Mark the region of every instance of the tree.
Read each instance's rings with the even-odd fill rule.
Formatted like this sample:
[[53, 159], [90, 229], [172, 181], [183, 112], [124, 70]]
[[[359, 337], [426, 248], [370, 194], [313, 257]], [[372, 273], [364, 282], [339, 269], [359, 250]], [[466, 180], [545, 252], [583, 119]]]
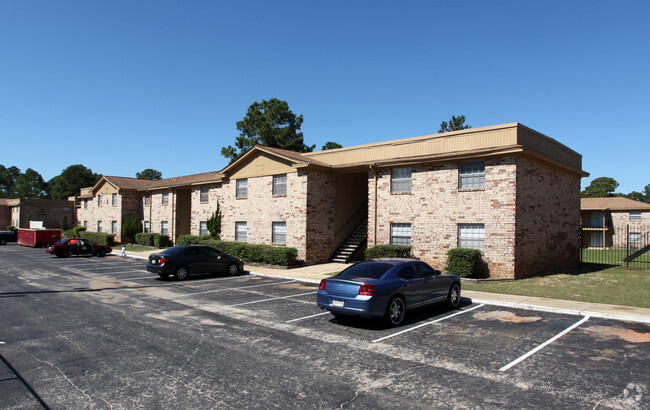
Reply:
[[643, 191], [644, 197], [645, 197], [644, 202], [650, 203], [650, 184], [645, 186]]
[[92, 186], [96, 184], [101, 177], [101, 175], [92, 172], [92, 170], [80, 164], [78, 164], [69, 166], [62, 171], [61, 174], [51, 179], [48, 183], [50, 196], [54, 199], [64, 200], [71, 196], [78, 195], [81, 188]]
[[335, 142], [328, 141], [324, 146], [323, 144], [322, 150], [327, 150], [341, 148], [343, 146]]
[[128, 241], [131, 243], [134, 243], [136, 234], [142, 232], [142, 225], [136, 213], [130, 213], [125, 219], [122, 225], [122, 242]]
[[471, 128], [471, 125], [465, 125], [464, 123], [466, 119], [464, 115], [461, 115], [457, 117], [452, 115], [451, 119], [448, 124], [445, 120], [442, 122], [438, 133], [443, 133]]
[[236, 139], [235, 146], [222, 147], [221, 155], [230, 159], [230, 163], [232, 163], [255, 145], [260, 145], [290, 150], [300, 152], [312, 152], [315, 146], [308, 146], [304, 144], [303, 133], [299, 132], [303, 119], [302, 115], [297, 116], [290, 110], [287, 102], [273, 98], [267, 101], [255, 102], [249, 107], [245, 117], [236, 123], [237, 128], [240, 134]]
[[20, 173], [20, 169], [14, 166], [7, 168], [0, 164], [0, 198], [16, 198], [15, 187], [15, 183], [16, 179]]
[[222, 215], [219, 202], [217, 200], [216, 209], [212, 216], [207, 220], [207, 227], [211, 237], [216, 239], [220, 239]]
[[29, 167], [25, 172], [18, 175], [16, 179], [15, 188], [16, 197], [25, 199], [32, 198], [48, 198], [48, 186], [39, 173]]
[[585, 198], [602, 197], [608, 197], [615, 196], [614, 191], [618, 188], [619, 184], [617, 181], [612, 178], [606, 177], [600, 177], [593, 180], [581, 193], [581, 197]]
[[642, 202], [645, 202], [645, 195], [639, 192], [635, 191], [631, 192], [631, 193], [624, 195], [623, 196], [627, 198]]
[[149, 168], [145, 169], [141, 172], [137, 172], [136, 174], [136, 178], [140, 179], [151, 180], [161, 180], [162, 178], [162, 173], [159, 171]]

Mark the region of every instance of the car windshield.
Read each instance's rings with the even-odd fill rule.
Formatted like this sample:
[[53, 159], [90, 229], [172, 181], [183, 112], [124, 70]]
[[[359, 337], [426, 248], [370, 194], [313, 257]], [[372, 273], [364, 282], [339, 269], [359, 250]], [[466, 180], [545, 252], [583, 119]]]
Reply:
[[360, 263], [352, 266], [348, 268], [339, 274], [340, 278], [363, 278], [378, 279], [382, 277], [385, 272], [392, 268], [395, 265], [388, 263], [369, 262], [367, 263]]

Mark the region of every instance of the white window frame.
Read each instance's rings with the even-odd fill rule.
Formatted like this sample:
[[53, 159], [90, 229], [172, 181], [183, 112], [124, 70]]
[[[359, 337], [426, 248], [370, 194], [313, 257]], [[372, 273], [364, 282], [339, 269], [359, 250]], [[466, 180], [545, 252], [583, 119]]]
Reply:
[[88, 226], [88, 221], [86, 220], [83, 221], [83, 226], [86, 227]]
[[249, 179], [246, 178], [242, 179], [237, 179], [236, 182], [236, 198], [239, 199], [244, 199], [248, 198], [248, 180]]
[[150, 221], [144, 221], [143, 232], [146, 233], [150, 233]]
[[276, 245], [286, 245], [287, 231], [286, 221], [278, 221], [276, 222], [272, 222], [272, 243]]
[[412, 225], [409, 223], [390, 223], [390, 244], [394, 245], [411, 246], [412, 244]]
[[166, 235], [170, 234], [169, 233], [169, 226], [168, 221], [161, 221], [161, 234]]
[[117, 193], [113, 193], [111, 197], [112, 201], [112, 206], [115, 207], [118, 205], [118, 200]]
[[640, 247], [640, 246], [642, 242], [642, 236], [641, 232], [629, 232], [628, 237], [628, 241], [631, 246], [635, 246]]
[[629, 221], [641, 221], [642, 219], [642, 215], [641, 211], [630, 211], [629, 216]]
[[151, 197], [152, 196], [148, 193], [144, 195], [144, 206], [146, 207], [150, 206]]
[[162, 195], [161, 201], [162, 205], [168, 205], [169, 203], [169, 192], [163, 192]]
[[401, 167], [399, 168], [393, 168], [391, 171], [391, 194], [406, 194], [412, 192], [412, 167]]
[[464, 162], [459, 164], [459, 189], [485, 189], [485, 161], [474, 161], [472, 162]]
[[458, 224], [458, 247], [462, 248], [475, 249], [482, 251], [484, 251], [485, 243], [485, 224]]
[[117, 221], [113, 220], [112, 222], [111, 220], [111, 232], [112, 234], [116, 234], [117, 232]]
[[246, 242], [247, 240], [247, 222], [243, 221], [239, 221], [235, 222], [235, 241], [240, 242]]
[[88, 209], [88, 199], [84, 199], [83, 209], [86, 210]]
[[200, 190], [200, 203], [208, 203], [209, 201], [209, 187], [201, 187]]
[[102, 207], [102, 204], [103, 196], [104, 195], [100, 194], [97, 196], [98, 200], [97, 205], [98, 207]]
[[274, 175], [273, 177], [272, 196], [287, 196], [287, 174], [281, 174], [279, 175]]
[[199, 224], [199, 236], [209, 235], [209, 231], [207, 225], [207, 221], [200, 221]]
[[102, 221], [100, 220], [98, 221], [97, 222], [97, 232], [100, 233], [102, 232]]

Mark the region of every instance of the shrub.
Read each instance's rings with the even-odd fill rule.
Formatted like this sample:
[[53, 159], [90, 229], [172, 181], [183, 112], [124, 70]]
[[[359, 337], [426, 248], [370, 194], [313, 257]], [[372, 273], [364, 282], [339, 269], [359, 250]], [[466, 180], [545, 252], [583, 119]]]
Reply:
[[[177, 240], [176, 245], [195, 245], [200, 243], [204, 238], [204, 237], [193, 235], [180, 235]], [[208, 237], [209, 239], [209, 234]]]
[[291, 266], [296, 264], [298, 249], [290, 247], [278, 247], [267, 245], [259, 245], [237, 242], [229, 242], [213, 239], [201, 240], [200, 245], [209, 246], [232, 256], [238, 257], [245, 262], [254, 263], [261, 263], [284, 266]]
[[122, 225], [122, 242], [134, 242], [136, 234], [142, 231], [142, 224], [137, 214], [135, 213], [130, 213], [125, 219]]
[[154, 234], [153, 239], [153, 244], [154, 246], [159, 248], [168, 247], [170, 244], [170, 239], [168, 235], [158, 234]]
[[154, 236], [157, 234], [151, 233], [137, 233], [135, 236], [136, 243], [140, 245], [147, 246], [154, 246]]
[[207, 221], [207, 227], [211, 237], [215, 239], [220, 239], [221, 229], [221, 225], [222, 215], [219, 200], [216, 204], [216, 209], [211, 217]]
[[364, 256], [366, 259], [385, 258], [413, 258], [411, 246], [397, 245], [391, 245], [387, 244], [385, 245], [377, 245], [373, 247], [366, 249]]
[[114, 246], [115, 243], [114, 240], [115, 235], [113, 234], [84, 231], [80, 231], [78, 236], [84, 238], [88, 239], [96, 243], [110, 246]]
[[482, 258], [482, 252], [476, 249], [458, 248], [448, 249], [447, 256], [446, 273], [460, 276], [461, 277], [484, 277], [486, 272]]

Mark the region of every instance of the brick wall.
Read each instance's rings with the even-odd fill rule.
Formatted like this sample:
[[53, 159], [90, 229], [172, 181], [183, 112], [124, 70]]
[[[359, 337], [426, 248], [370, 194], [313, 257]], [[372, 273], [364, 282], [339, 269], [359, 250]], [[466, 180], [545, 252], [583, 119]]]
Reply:
[[[205, 186], [192, 188], [191, 199], [191, 235], [200, 235], [200, 222], [208, 220], [216, 210], [217, 200], [223, 208], [223, 201], [221, 191], [221, 184], [216, 184]], [[201, 188], [209, 188], [208, 197], [208, 201], [204, 203], [200, 202]]]
[[577, 266], [579, 262], [580, 226], [580, 177], [562, 170], [531, 159], [519, 157], [517, 171], [517, 232], [515, 277], [520, 278], [544, 271]]
[[633, 244], [637, 246], [639, 245], [646, 246], [648, 243], [648, 239], [647, 235], [650, 230], [650, 212], [646, 211], [641, 211], [641, 220], [631, 221], [630, 218], [630, 211], [611, 211], [611, 227], [612, 237], [611, 242], [614, 247], [619, 247], [623, 246], [627, 243], [626, 236], [628, 232], [627, 228], [629, 225], [629, 233], [637, 233], [641, 235], [642, 239], [640, 244]]
[[309, 193], [307, 199], [305, 233], [306, 255], [305, 259], [306, 263], [326, 263], [335, 250], [335, 231], [334, 227], [335, 215], [336, 187], [336, 177], [335, 175], [314, 171], [310, 171], [307, 176], [308, 180], [307, 192]]
[[[171, 240], [173, 240], [173, 226], [175, 219], [173, 214], [175, 197], [174, 192], [170, 190], [153, 191], [150, 197], [151, 201], [149, 206], [143, 208], [143, 219], [150, 222], [151, 233], [161, 233], [162, 225], [162, 221], [167, 221], [168, 230], [168, 234]], [[168, 201], [166, 205], [162, 204], [163, 193], [168, 193]]]
[[[458, 246], [458, 224], [485, 224], [485, 241], [484, 260], [488, 263], [491, 277], [512, 277], [514, 273], [514, 254], [516, 165], [513, 157], [486, 160], [484, 189], [459, 190], [458, 186], [459, 172], [459, 163], [450, 163], [412, 166], [412, 189], [410, 194], [390, 194], [390, 169], [378, 170], [377, 244], [389, 244], [391, 223], [410, 223], [412, 228], [412, 245], [414, 255], [440, 269], [444, 269], [447, 251]], [[369, 175], [369, 246], [373, 246], [374, 218], [374, 179], [371, 171]]]

